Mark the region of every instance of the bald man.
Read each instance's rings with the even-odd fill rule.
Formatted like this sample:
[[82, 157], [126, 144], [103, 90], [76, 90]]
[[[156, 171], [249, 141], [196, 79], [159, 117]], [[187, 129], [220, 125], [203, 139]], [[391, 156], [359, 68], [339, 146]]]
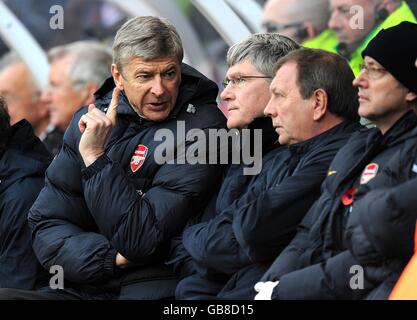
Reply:
[[0, 61], [0, 95], [6, 99], [10, 116], [10, 121], [12, 125], [23, 119], [29, 120], [37, 136], [39, 136], [44, 132], [48, 125], [49, 119], [47, 106], [40, 101], [40, 91], [32, 75], [26, 65], [20, 59], [15, 52], [4, 55]]
[[329, 50], [337, 44], [337, 39], [334, 33], [326, 28], [329, 16], [328, 9], [328, 0], [268, 0], [265, 5], [262, 18], [263, 26], [263, 30], [267, 32], [277, 32], [291, 38], [304, 46], [312, 48], [319, 48]]
[[41, 99], [41, 92], [36, 83], [29, 69], [15, 52], [9, 52], [0, 58], [0, 96], [3, 96], [7, 102], [11, 126], [25, 118], [30, 123], [36, 136], [38, 136], [47, 149], [52, 155], [56, 155], [59, 151], [62, 144], [63, 132], [53, 125], [49, 124], [49, 111], [47, 103]]
[[[416, 18], [408, 5], [405, 1], [397, 0], [330, 0], [330, 17], [328, 26], [337, 34], [338, 42], [334, 49], [338, 53], [348, 59], [351, 66], [356, 76], [360, 71], [360, 65], [364, 63], [361, 53], [372, 39], [380, 30], [389, 28], [399, 24], [402, 21], [417, 22]], [[362, 15], [363, 17], [363, 23], [361, 26], [357, 23]], [[354, 6], [360, 6], [362, 14], [360, 14]], [[352, 26], [358, 25], [354, 29]]]

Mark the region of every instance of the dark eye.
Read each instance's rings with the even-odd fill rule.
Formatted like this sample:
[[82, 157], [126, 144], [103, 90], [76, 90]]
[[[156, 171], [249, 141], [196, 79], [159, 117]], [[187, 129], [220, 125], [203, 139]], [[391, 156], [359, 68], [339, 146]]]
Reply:
[[151, 75], [147, 74], [139, 74], [135, 77], [140, 81], [146, 81], [150, 79], [151, 77]]
[[345, 16], [349, 16], [350, 14], [350, 8], [345, 7], [341, 7], [340, 9], [340, 13]]
[[173, 79], [176, 75], [176, 71], [172, 70], [173, 71], [169, 71], [165, 73], [163, 74], [165, 75], [163, 75], [165, 79]]

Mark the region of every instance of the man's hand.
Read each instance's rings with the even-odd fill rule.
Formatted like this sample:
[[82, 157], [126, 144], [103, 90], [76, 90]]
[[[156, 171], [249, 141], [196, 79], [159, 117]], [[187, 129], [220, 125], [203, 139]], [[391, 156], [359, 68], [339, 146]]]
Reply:
[[128, 265], [130, 262], [124, 257], [119, 253], [117, 253], [116, 258], [116, 262], [115, 260], [116, 266], [120, 267]]
[[255, 296], [254, 300], [271, 300], [272, 293], [274, 288], [278, 285], [279, 281], [271, 282], [273, 281], [268, 281], [266, 282], [259, 282], [255, 284], [254, 289], [254, 290], [259, 293]]
[[90, 104], [88, 108], [88, 112], [82, 116], [78, 123], [79, 129], [82, 135], [79, 145], [79, 150], [84, 162], [87, 167], [96, 161], [104, 152], [104, 146], [110, 134], [116, 123], [116, 119], [120, 90], [116, 87], [113, 91], [111, 102], [106, 113], [104, 113], [96, 108], [95, 104]]

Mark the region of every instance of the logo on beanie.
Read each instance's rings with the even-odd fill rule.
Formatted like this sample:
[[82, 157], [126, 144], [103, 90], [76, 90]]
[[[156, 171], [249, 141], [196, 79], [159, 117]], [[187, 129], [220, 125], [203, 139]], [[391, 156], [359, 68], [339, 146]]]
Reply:
[[367, 165], [362, 174], [360, 180], [360, 184], [365, 184], [375, 177], [378, 171], [379, 166], [375, 163], [372, 163]]
[[133, 156], [132, 156], [130, 164], [132, 172], [135, 173], [143, 164], [146, 158], [148, 151], [148, 147], [147, 147], [144, 145], [138, 145], [135, 150]]

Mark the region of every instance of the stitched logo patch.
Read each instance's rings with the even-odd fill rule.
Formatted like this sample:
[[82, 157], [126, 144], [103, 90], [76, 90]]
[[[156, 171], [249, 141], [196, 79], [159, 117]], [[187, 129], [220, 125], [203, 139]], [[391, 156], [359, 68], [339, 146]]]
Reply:
[[148, 147], [147, 147], [144, 145], [138, 145], [135, 150], [133, 155], [131, 159], [131, 163], [130, 164], [132, 172], [134, 172], [135, 173], [143, 164], [146, 158], [148, 151]]
[[362, 174], [360, 180], [360, 184], [365, 184], [375, 177], [378, 171], [379, 165], [375, 163], [372, 163], [367, 165]]
[[338, 171], [329, 169], [327, 173], [327, 176], [330, 176], [336, 174], [337, 172]]

